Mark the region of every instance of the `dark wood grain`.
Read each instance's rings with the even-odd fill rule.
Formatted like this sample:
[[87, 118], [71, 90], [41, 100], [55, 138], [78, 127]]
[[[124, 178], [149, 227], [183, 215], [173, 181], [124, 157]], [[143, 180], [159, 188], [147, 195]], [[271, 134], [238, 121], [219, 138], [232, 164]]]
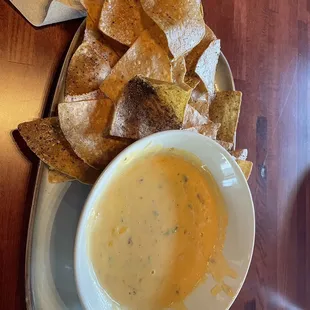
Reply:
[[309, 15], [310, 1], [302, 0], [237, 0], [233, 1], [217, 0], [208, 0], [205, 4], [205, 14], [208, 23], [222, 41], [222, 49], [229, 61], [236, 80], [236, 87], [243, 92], [243, 104], [237, 138], [238, 145], [249, 149], [249, 157], [254, 163], [254, 170], [250, 182], [256, 213], [256, 241], [252, 264], [244, 286], [231, 309], [310, 309], [310, 118], [309, 85]]
[[[236, 80], [236, 87], [243, 92], [243, 104], [238, 131], [238, 146], [249, 148], [249, 157], [254, 163], [254, 171], [249, 181], [256, 209], [256, 241], [253, 259], [246, 282], [232, 308], [237, 310], [276, 309], [310, 309], [310, 127], [309, 76], [310, 0], [204, 0], [206, 21], [222, 41], [222, 49], [229, 61]], [[38, 29], [32, 27], [8, 2], [0, 1], [0, 197], [0, 309], [24, 309], [24, 258], [27, 228], [37, 161], [30, 161], [21, 154], [9, 134], [21, 122], [42, 115], [56, 73], [79, 22], [74, 21]]]

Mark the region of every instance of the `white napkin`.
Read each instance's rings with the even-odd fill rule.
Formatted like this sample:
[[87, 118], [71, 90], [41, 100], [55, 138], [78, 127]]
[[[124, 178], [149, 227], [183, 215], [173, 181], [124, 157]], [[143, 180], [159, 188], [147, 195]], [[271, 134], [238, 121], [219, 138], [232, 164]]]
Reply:
[[10, 0], [11, 2], [29, 22], [35, 26], [39, 27], [45, 25], [59, 22], [73, 19], [80, 18], [86, 15], [85, 11], [79, 0]]

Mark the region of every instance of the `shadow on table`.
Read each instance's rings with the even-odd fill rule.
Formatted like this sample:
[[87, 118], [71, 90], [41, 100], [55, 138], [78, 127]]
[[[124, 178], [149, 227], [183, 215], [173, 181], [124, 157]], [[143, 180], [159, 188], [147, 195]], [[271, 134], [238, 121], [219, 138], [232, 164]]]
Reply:
[[[75, 235], [81, 211], [87, 197], [90, 191], [91, 187], [80, 183], [76, 181], [72, 183], [63, 198], [60, 204], [56, 214], [52, 229], [50, 248], [50, 260], [52, 273], [56, 288], [60, 298], [68, 309], [82, 309], [77, 293], [74, 275], [74, 249]], [[80, 193], [77, 196], [76, 193]]]

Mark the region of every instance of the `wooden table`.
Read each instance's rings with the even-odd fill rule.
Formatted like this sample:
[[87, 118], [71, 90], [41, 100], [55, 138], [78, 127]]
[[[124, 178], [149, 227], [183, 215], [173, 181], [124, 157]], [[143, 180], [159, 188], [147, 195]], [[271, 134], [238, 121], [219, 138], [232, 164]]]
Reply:
[[[303, 0], [205, 0], [205, 7], [207, 22], [222, 41], [222, 49], [231, 65], [237, 88], [243, 92], [244, 97], [238, 132], [238, 147], [249, 148], [249, 159], [254, 162], [254, 171], [249, 181], [256, 209], [256, 243], [252, 264], [244, 286], [232, 309], [310, 309], [310, 102], [309, 23], [310, 1]], [[75, 31], [81, 21], [74, 21], [38, 29], [33, 27], [6, 1], [0, 1], [0, 8], [0, 299], [0, 309], [24, 309], [24, 260], [27, 230], [37, 161], [29, 162], [20, 152], [9, 134], [20, 122], [41, 116], [54, 86], [53, 81]]]

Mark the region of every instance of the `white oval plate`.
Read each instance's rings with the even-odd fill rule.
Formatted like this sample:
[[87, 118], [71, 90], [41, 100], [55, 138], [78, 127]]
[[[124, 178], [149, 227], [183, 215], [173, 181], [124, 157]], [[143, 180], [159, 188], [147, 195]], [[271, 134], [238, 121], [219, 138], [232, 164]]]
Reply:
[[[224, 255], [230, 266], [238, 275], [237, 279], [226, 278], [225, 283], [229, 285], [235, 293], [234, 298], [239, 293], [247, 273], [252, 256], [255, 232], [254, 208], [248, 184], [240, 168], [228, 152], [212, 139], [190, 132], [177, 130], [157, 133], [140, 140], [131, 145], [114, 159], [101, 175], [94, 186], [86, 202], [78, 227], [75, 248], [75, 274], [79, 294], [86, 310], [98, 309], [107, 310], [115, 309], [111, 300], [104, 294], [97, 280], [88, 255], [87, 223], [104, 190], [126, 158], [145, 151], [145, 149], [159, 146], [165, 148], [174, 148], [191, 153], [198, 157], [202, 163], [212, 174], [224, 199], [228, 214], [228, 223], [224, 248]], [[210, 275], [205, 283], [201, 283], [185, 300], [184, 304], [188, 310], [204, 310], [208, 304], [208, 309], [217, 310], [223, 310], [229, 308], [234, 299], [223, 292], [213, 297], [210, 290], [217, 284]]]
[[[28, 310], [68, 310], [80, 310], [82, 307], [77, 293], [73, 269], [73, 252], [76, 229], [80, 214], [91, 187], [75, 182], [60, 184], [49, 184], [47, 178], [47, 167], [40, 162], [36, 183], [29, 224], [26, 253], [25, 272], [26, 305]], [[75, 34], [68, 51], [59, 77], [50, 112], [54, 111], [58, 103], [64, 101], [64, 93], [65, 77], [70, 59], [82, 40], [85, 27], [84, 21]], [[226, 58], [221, 53], [217, 67], [216, 78], [216, 86], [218, 90], [235, 90], [232, 74]]]

